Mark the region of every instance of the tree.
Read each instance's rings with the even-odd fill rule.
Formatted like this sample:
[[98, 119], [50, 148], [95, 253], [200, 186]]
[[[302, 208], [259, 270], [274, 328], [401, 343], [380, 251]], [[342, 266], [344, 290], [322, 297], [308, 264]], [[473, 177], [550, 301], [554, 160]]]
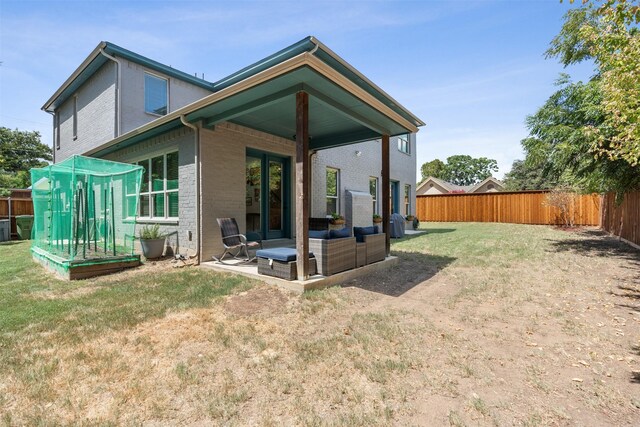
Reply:
[[640, 31], [637, 26], [640, 21], [640, 7], [637, 0], [606, 0], [598, 7], [591, 1], [585, 0], [582, 7], [568, 12], [560, 34], [552, 42], [546, 56], [557, 57], [566, 66], [590, 58], [596, 63], [597, 83], [600, 87], [605, 127], [594, 127], [586, 124], [587, 129], [593, 136], [590, 151], [600, 156], [613, 160], [621, 159], [634, 166], [640, 163]]
[[490, 159], [484, 157], [474, 158], [468, 155], [455, 155], [447, 158], [443, 179], [454, 184], [463, 186], [475, 184], [491, 176], [494, 171], [495, 173], [498, 169], [496, 160]]
[[425, 163], [421, 166], [421, 170], [422, 180], [423, 181], [430, 177], [442, 178], [445, 170], [445, 165], [440, 159], [435, 159], [435, 160]]
[[599, 136], [590, 129], [598, 129], [598, 134], [605, 135], [612, 131], [608, 126], [602, 100], [601, 86], [597, 77], [586, 83], [572, 82], [567, 75], [562, 75], [556, 83], [558, 89], [535, 114], [527, 117], [526, 122], [530, 135], [521, 142], [526, 154], [525, 163], [527, 167], [540, 169], [546, 180], [565, 187], [569, 187], [581, 192], [603, 192], [613, 190], [620, 193], [640, 185], [640, 169], [623, 160], [595, 156], [592, 150], [594, 142]]
[[0, 195], [7, 195], [9, 188], [23, 188], [31, 185], [29, 169], [36, 167], [42, 167], [47, 165], [52, 159], [52, 152], [51, 148], [40, 141], [40, 134], [36, 131], [26, 131], [12, 130], [5, 127], [0, 127]]
[[515, 160], [512, 165], [510, 172], [506, 173], [503, 181], [505, 185], [505, 189], [509, 191], [538, 190], [551, 189], [557, 186], [557, 179], [553, 179], [550, 175], [545, 173], [544, 168], [544, 164], [531, 165], [531, 163], [521, 160]]
[[498, 170], [497, 164], [496, 160], [490, 159], [484, 157], [474, 158], [468, 155], [455, 155], [447, 158], [445, 163], [438, 159], [436, 159], [421, 166], [421, 171], [423, 180], [431, 176], [462, 186], [475, 184], [489, 177]]

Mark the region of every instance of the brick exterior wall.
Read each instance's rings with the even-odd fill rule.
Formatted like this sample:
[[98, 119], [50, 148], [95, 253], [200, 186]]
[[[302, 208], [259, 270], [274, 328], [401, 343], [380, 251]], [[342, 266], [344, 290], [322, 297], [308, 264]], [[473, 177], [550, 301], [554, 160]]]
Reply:
[[[190, 255], [194, 254], [197, 249], [195, 195], [195, 153], [194, 149], [195, 137], [194, 133], [190, 128], [183, 127], [177, 130], [172, 131], [109, 154], [105, 158], [109, 160], [131, 163], [150, 158], [177, 150], [179, 154], [179, 221], [147, 221], [151, 223], [158, 223], [162, 232], [169, 235], [168, 244], [174, 253], [178, 253]], [[136, 228], [136, 236], [146, 222], [138, 220]], [[191, 232], [192, 239], [189, 241], [189, 232]]]
[[[311, 217], [323, 217], [328, 214], [326, 210], [326, 168], [331, 167], [340, 170], [339, 195], [339, 212], [344, 215], [345, 199], [345, 194], [347, 190], [359, 191], [369, 193], [369, 177], [378, 177], [378, 200], [381, 199], [382, 189], [381, 169], [382, 165], [380, 140], [361, 143], [319, 151], [312, 156], [312, 176], [313, 188], [311, 206]], [[411, 213], [415, 215], [416, 163], [416, 141], [414, 133], [410, 137], [410, 154], [406, 154], [397, 150], [397, 138], [390, 138], [390, 180], [399, 182], [399, 207], [403, 215], [404, 184], [411, 184]], [[381, 203], [377, 203], [378, 214], [382, 213]], [[361, 152], [360, 156], [356, 156], [356, 152]]]
[[122, 112], [121, 135], [158, 118], [158, 115], [150, 114], [145, 112], [144, 103], [144, 76], [146, 72], [156, 76], [168, 79], [168, 97], [169, 101], [168, 112], [172, 112], [200, 99], [208, 95], [213, 92], [189, 83], [146, 68], [136, 63], [119, 58], [122, 66], [121, 74], [122, 78], [122, 84], [121, 89], [122, 99], [121, 104]]
[[114, 62], [108, 61], [76, 92], [77, 100], [77, 139], [73, 140], [73, 110], [74, 96], [67, 99], [56, 111], [60, 119], [60, 149], [56, 149], [56, 143], [54, 138], [55, 161], [59, 162], [75, 154], [81, 154], [101, 144], [113, 139], [115, 128], [115, 92], [116, 68]]

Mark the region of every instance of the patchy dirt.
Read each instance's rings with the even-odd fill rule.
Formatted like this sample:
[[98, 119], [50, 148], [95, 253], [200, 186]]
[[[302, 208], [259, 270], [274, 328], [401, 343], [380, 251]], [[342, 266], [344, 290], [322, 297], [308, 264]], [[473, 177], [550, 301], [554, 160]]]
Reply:
[[[59, 348], [45, 350], [48, 361], [55, 361], [50, 394], [45, 399], [25, 389], [20, 380], [5, 381], [1, 389], [16, 422], [40, 419], [63, 423], [89, 422], [127, 424], [302, 425], [629, 425], [640, 424], [640, 252], [594, 230], [533, 236], [522, 244], [535, 245], [534, 256], [479, 259], [480, 266], [459, 257], [411, 252], [398, 253], [402, 260], [396, 268], [354, 280], [344, 286], [299, 296], [263, 285], [230, 297], [214, 307], [174, 312], [163, 318], [78, 343], [62, 343]], [[30, 417], [18, 415], [34, 411]]]

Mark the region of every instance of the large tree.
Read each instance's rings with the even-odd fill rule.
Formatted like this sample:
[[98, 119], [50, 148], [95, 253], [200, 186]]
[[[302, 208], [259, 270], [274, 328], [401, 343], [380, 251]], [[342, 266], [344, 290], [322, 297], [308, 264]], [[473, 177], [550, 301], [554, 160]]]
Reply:
[[52, 159], [52, 152], [51, 148], [40, 141], [40, 134], [36, 131], [26, 131], [12, 130], [5, 127], [0, 127], [0, 195], [7, 195], [9, 188], [23, 188], [31, 185], [29, 169], [36, 167], [42, 167], [47, 165]]
[[590, 58], [595, 62], [597, 77], [596, 81], [602, 97], [601, 107], [604, 118], [604, 127], [597, 127], [586, 124], [586, 128], [593, 136], [589, 150], [598, 156], [612, 160], [622, 159], [632, 166], [638, 165], [640, 161], [640, 31], [637, 26], [640, 21], [640, 7], [637, 0], [606, 0], [597, 5], [594, 1], [584, 0], [582, 7], [571, 10], [566, 15], [564, 24], [558, 36], [553, 39], [547, 55], [558, 58], [565, 66]]
[[[607, 135], [612, 131], [607, 124], [600, 84], [597, 77], [586, 83], [571, 81], [567, 75], [562, 75], [555, 84], [559, 87], [538, 111], [525, 119], [530, 135], [522, 141], [526, 156], [525, 163], [528, 167], [540, 169], [546, 180], [562, 186], [585, 192], [602, 192], [614, 190], [619, 193], [635, 187], [640, 184], [640, 169], [624, 160], [596, 156], [592, 151], [593, 144], [600, 135]], [[597, 133], [590, 130], [597, 129]]]
[[506, 173], [503, 181], [505, 186], [505, 190], [512, 191], [535, 190], [542, 190], [555, 188], [558, 184], [558, 180], [546, 173], [544, 169], [545, 164], [532, 164], [523, 160], [515, 160], [510, 171]]
[[484, 157], [474, 158], [468, 155], [455, 155], [447, 158], [445, 163], [438, 159], [432, 161], [424, 164], [421, 167], [422, 176], [423, 180], [431, 176], [462, 186], [475, 184], [489, 177], [498, 170], [497, 164], [496, 160]]

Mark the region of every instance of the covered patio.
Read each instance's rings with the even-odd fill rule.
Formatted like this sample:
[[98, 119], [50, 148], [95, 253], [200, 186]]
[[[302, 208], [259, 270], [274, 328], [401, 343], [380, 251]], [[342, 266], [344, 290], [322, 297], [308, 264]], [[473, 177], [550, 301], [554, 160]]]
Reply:
[[[292, 200], [289, 212], [291, 218], [290, 235], [285, 237], [295, 237], [298, 280], [304, 282], [309, 280], [309, 228], [311, 181], [310, 176], [310, 154], [315, 151], [377, 139], [382, 160], [381, 181], [381, 200], [389, 200], [390, 182], [389, 137], [417, 132], [424, 123], [345, 61], [313, 37], [308, 37], [293, 45], [241, 70], [214, 84], [215, 90], [213, 94], [137, 129], [94, 151], [92, 155], [100, 156], [181, 127], [191, 128], [196, 137], [196, 172], [198, 261], [203, 262], [210, 261], [211, 240], [219, 239], [219, 234], [212, 233], [211, 217], [230, 216], [242, 217], [245, 212], [227, 209], [224, 215], [203, 207], [202, 195], [208, 184], [203, 181], [203, 174], [211, 174], [210, 167], [203, 168], [203, 162], [210, 158], [211, 165], [223, 167], [215, 157], [222, 157], [217, 151], [203, 155], [215, 138], [211, 137], [218, 129], [226, 130], [230, 126], [253, 130], [277, 138], [278, 144], [287, 146], [291, 151]], [[382, 202], [382, 230], [386, 235], [386, 254], [389, 255], [389, 235], [390, 205]], [[237, 188], [231, 182], [223, 191]], [[230, 141], [219, 146], [232, 149]], [[219, 175], [215, 183], [226, 178]], [[235, 178], [236, 170], [229, 170]]]

